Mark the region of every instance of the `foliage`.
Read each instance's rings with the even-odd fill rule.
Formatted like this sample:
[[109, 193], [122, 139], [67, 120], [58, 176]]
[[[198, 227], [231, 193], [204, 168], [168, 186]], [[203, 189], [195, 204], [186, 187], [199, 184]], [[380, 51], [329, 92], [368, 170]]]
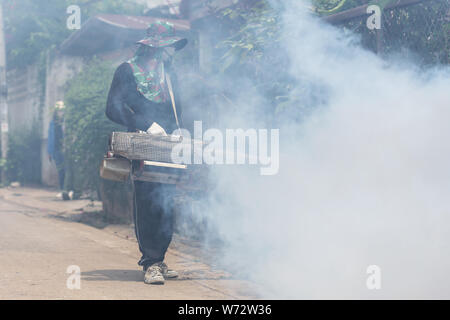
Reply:
[[288, 71], [289, 60], [280, 43], [280, 31], [281, 27], [280, 14], [282, 7], [272, 7], [267, 0], [260, 0], [248, 5], [242, 5], [222, 11], [222, 20], [232, 26], [241, 26], [236, 32], [232, 32], [230, 36], [219, 44], [218, 48], [226, 49], [220, 61], [220, 71], [230, 74], [239, 74], [239, 78], [251, 77], [253, 83], [260, 96], [264, 97], [273, 107], [274, 116], [285, 111], [287, 106], [296, 105], [296, 110], [289, 109], [291, 119], [298, 120], [308, 108], [306, 101], [292, 101], [291, 90], [295, 87], [301, 90], [302, 85], [290, 77]]
[[[230, 36], [218, 46], [228, 48], [222, 58], [221, 70], [224, 71], [234, 64], [246, 64], [253, 63], [256, 59], [258, 64], [270, 54], [270, 47], [276, 47], [278, 43], [278, 37], [280, 25], [279, 16], [279, 8], [272, 7], [267, 0], [258, 0], [250, 5], [245, 3], [222, 11], [222, 19], [230, 21], [229, 26], [234, 26]], [[398, 50], [404, 47], [413, 49], [421, 56], [436, 56], [439, 50], [444, 52], [444, 57], [449, 55], [448, 37], [449, 31], [448, 13], [449, 7], [445, 0], [433, 0], [428, 3], [415, 5], [402, 9], [388, 10], [384, 14], [386, 40], [384, 46], [391, 51]], [[313, 10], [321, 15], [333, 13], [366, 4], [373, 3], [383, 7], [393, 0], [313, 0]], [[366, 36], [375, 39], [374, 34], [365, 27], [365, 19], [359, 19], [357, 29], [353, 23], [349, 23], [353, 30]], [[435, 58], [433, 62], [441, 62], [444, 60]], [[448, 59], [443, 61], [448, 64]]]
[[[45, 90], [46, 62], [47, 53], [65, 40], [74, 30], [67, 30], [66, 21], [68, 15], [66, 11], [69, 5], [80, 5], [82, 25], [90, 17], [99, 13], [136, 14], [142, 13], [144, 7], [131, 0], [124, 1], [120, 0], [48, 0], [44, 1], [26, 0], [1, 0], [3, 6], [8, 68], [21, 68], [34, 63], [38, 63], [39, 77], [42, 86], [41, 90]], [[95, 67], [84, 72], [73, 80], [69, 86], [73, 84], [68, 93], [69, 98], [67, 119], [68, 127], [68, 137], [66, 153], [66, 162], [70, 167], [69, 172], [75, 171], [72, 175], [76, 179], [72, 182], [79, 185], [79, 191], [83, 188], [95, 188], [98, 182], [98, 160], [105, 147], [111, 124], [104, 115], [104, 106], [106, 99], [106, 92], [112, 76], [112, 71], [109, 65], [97, 63]], [[25, 182], [39, 182], [40, 169], [38, 161], [29, 164], [29, 156], [33, 159], [40, 159], [37, 152], [40, 152], [40, 141], [33, 141], [39, 136], [34, 133], [41, 131], [36, 124], [32, 135], [27, 131], [10, 134], [10, 148], [8, 161], [5, 165], [8, 171], [9, 179]], [[41, 101], [41, 110], [44, 102]]]
[[[353, 31], [360, 36], [362, 45], [370, 50], [377, 51], [378, 44], [382, 54], [388, 55], [401, 53], [404, 58], [405, 55], [412, 56], [420, 65], [425, 65], [446, 64], [450, 63], [450, 50], [449, 41], [450, 21], [447, 16], [450, 6], [448, 0], [428, 0], [414, 5], [397, 8], [391, 8], [383, 10], [381, 36], [377, 41], [377, 30], [369, 30], [366, 26], [366, 17], [358, 17], [342, 23], [337, 26]], [[383, 8], [393, 0], [376, 0], [369, 2], [378, 5]]]
[[[304, 113], [312, 104], [307, 101], [292, 100], [294, 95], [288, 93], [295, 87], [298, 92], [295, 96], [300, 97], [303, 85], [287, 77], [288, 59], [279, 43], [279, 32], [281, 23], [279, 15], [283, 8], [271, 6], [274, 2], [270, 2], [266, 0], [251, 1], [251, 3], [238, 4], [217, 14], [231, 30], [229, 36], [216, 47], [224, 51], [219, 63], [219, 70], [226, 73], [239, 73], [246, 76], [251, 77], [256, 89], [270, 101], [274, 107], [275, 113], [283, 112], [288, 108], [290, 113], [295, 117], [294, 112]], [[448, 36], [450, 28], [447, 13], [449, 9], [447, 0], [434, 0], [426, 3], [393, 10], [386, 10], [383, 15], [383, 29], [382, 46], [385, 53], [394, 53], [406, 47], [419, 57], [418, 61], [424, 64], [449, 63], [450, 51]], [[314, 0], [312, 9], [315, 14], [323, 16], [366, 4], [375, 3], [383, 7], [392, 0]], [[338, 26], [350, 29], [361, 36], [362, 44], [369, 49], [376, 50], [376, 31], [367, 29], [365, 17], [360, 17]], [[297, 110], [293, 110], [292, 105], [297, 106]], [[317, 96], [320, 100], [320, 87]], [[314, 98], [312, 102], [316, 103], [318, 99]]]
[[66, 110], [65, 115], [65, 157], [67, 165], [71, 166], [75, 178], [76, 189], [81, 190], [98, 190], [99, 182], [99, 165], [107, 149], [107, 142], [112, 131], [119, 129], [117, 125], [110, 121], [105, 115], [105, 105], [107, 98], [108, 90], [113, 76], [114, 70], [109, 61], [104, 61], [94, 58], [80, 73], [67, 83], [67, 91], [65, 97]]
[[404, 48], [416, 55], [417, 61], [423, 65], [442, 64], [450, 64], [450, 21], [448, 17], [450, 10], [450, 5], [448, 0], [433, 0], [425, 3], [421, 3], [410, 7], [385, 10], [383, 17], [383, 49], [386, 54], [395, 53], [400, 49]]
[[316, 12], [329, 14], [338, 12], [342, 7], [343, 9], [347, 0], [313, 0], [312, 3]]
[[242, 23], [242, 27], [221, 43], [220, 46], [228, 48], [222, 59], [224, 63], [222, 67], [222, 71], [226, 69], [233, 64], [239, 61], [245, 61], [258, 60], [263, 58], [268, 42], [275, 46], [274, 42], [278, 42], [278, 34], [279, 30], [278, 15], [277, 11], [272, 8], [264, 1], [259, 1], [251, 7], [243, 6], [239, 6], [233, 9], [229, 8], [223, 11], [223, 18], [230, 20], [230, 25], [239, 25], [239, 21]]
[[60, 44], [65, 39], [75, 30], [68, 30], [66, 27], [66, 20], [68, 17], [66, 10], [69, 5], [76, 5], [80, 6], [81, 12], [81, 23], [85, 22], [88, 18], [99, 13], [142, 14], [143, 7], [134, 1], [112, 0], [98, 1], [100, 0], [47, 0], [43, 1], [29, 0], [2, 0], [4, 8], [5, 29], [7, 53], [7, 60], [9, 68], [21, 67], [34, 63], [44, 53]]
[[41, 176], [41, 143], [39, 135], [35, 133], [40, 129], [36, 121], [31, 128], [23, 130], [17, 130], [9, 133], [8, 138], [8, 146], [7, 159], [4, 164], [6, 171], [7, 180], [11, 182], [18, 181], [23, 184], [26, 183], [39, 183]]

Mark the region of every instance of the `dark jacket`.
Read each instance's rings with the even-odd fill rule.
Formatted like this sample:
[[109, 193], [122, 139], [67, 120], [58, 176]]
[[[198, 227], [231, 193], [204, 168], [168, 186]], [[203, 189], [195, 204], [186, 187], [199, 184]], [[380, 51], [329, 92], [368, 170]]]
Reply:
[[[177, 127], [170, 99], [165, 103], [155, 103], [145, 98], [137, 89], [137, 85], [130, 65], [125, 62], [118, 67], [115, 72], [108, 96], [106, 110], [106, 116], [111, 120], [128, 128], [128, 131], [136, 131], [136, 129], [145, 131], [150, 127], [153, 122], [158, 122], [170, 135]], [[178, 118], [181, 123], [181, 108], [177, 92], [177, 80], [174, 74], [170, 72], [176, 104]]]
[[52, 119], [49, 124], [48, 133], [47, 147], [47, 151], [49, 155], [54, 160], [57, 165], [61, 164], [63, 161], [63, 141], [64, 137], [62, 125], [63, 119], [59, 119], [55, 112]]

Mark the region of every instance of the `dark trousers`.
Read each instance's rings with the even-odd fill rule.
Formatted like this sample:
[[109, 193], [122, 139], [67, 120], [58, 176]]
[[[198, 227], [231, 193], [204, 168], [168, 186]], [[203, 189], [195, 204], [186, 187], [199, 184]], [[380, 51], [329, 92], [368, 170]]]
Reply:
[[65, 175], [65, 171], [64, 167], [60, 167], [62, 168], [58, 168], [58, 179], [60, 190], [63, 190], [64, 188]]
[[62, 153], [63, 152], [57, 151], [54, 155], [54, 159], [58, 174], [58, 181], [60, 189], [62, 190], [64, 189], [65, 173], [65, 168], [64, 157]]
[[173, 185], [160, 184], [138, 181], [134, 181], [134, 220], [136, 236], [142, 256], [138, 264], [142, 266], [145, 270], [151, 265], [157, 262], [163, 261], [166, 252], [173, 236], [174, 224], [174, 217], [171, 201], [174, 190]]

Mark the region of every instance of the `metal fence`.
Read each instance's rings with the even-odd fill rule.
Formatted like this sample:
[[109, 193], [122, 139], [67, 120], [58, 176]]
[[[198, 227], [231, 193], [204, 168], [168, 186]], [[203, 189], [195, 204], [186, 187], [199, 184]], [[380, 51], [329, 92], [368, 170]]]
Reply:
[[381, 15], [381, 22], [380, 29], [369, 30], [366, 23], [370, 14], [366, 13], [367, 5], [355, 8], [326, 17], [326, 20], [345, 29], [354, 31], [361, 36], [361, 41], [363, 46], [379, 54], [387, 55], [400, 53], [402, 56], [413, 57], [423, 64], [450, 64], [450, 7], [449, 0], [396, 0], [385, 7]]

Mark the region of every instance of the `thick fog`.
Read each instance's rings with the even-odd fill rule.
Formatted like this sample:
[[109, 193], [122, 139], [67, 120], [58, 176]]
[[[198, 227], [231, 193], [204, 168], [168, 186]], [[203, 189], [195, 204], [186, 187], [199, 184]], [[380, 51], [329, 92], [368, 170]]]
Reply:
[[[252, 166], [219, 166], [212, 169], [210, 178], [214, 185], [197, 214], [205, 215], [214, 227], [205, 239], [220, 237], [224, 242], [224, 251], [218, 259], [239, 277], [249, 279], [261, 285], [261, 297], [297, 298], [450, 298], [450, 195], [450, 145], [450, 81], [448, 68], [441, 66], [426, 70], [418, 68], [413, 61], [398, 61], [388, 57], [383, 60], [360, 46], [356, 35], [348, 34], [312, 16], [301, 1], [284, 2], [281, 46], [288, 54], [291, 76], [321, 86], [328, 93], [325, 101], [300, 123], [279, 123], [280, 136], [279, 173], [264, 177]], [[248, 91], [240, 100], [245, 115], [260, 114], [266, 107], [261, 97]], [[379, 266], [381, 288], [373, 291], [368, 288], [368, 266]], [[301, 99], [308, 99], [303, 88], [301, 92], [296, 90], [291, 93]], [[237, 129], [246, 121], [245, 117], [236, 117], [234, 122]], [[251, 117], [257, 129], [259, 124]], [[229, 110], [223, 112], [229, 117]]]

